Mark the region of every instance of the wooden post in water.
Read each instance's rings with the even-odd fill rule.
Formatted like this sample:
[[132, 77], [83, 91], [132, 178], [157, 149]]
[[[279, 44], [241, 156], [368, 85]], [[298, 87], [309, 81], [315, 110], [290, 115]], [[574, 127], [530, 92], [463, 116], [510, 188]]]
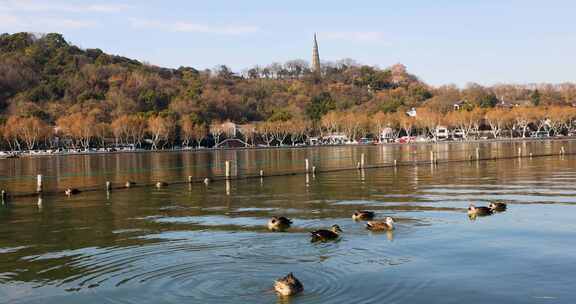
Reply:
[[434, 164], [434, 153], [431, 149], [430, 154], [430, 163], [433, 164]]
[[230, 163], [229, 161], [225, 161], [225, 177], [227, 180], [230, 179]]
[[394, 159], [394, 167], [397, 167], [397, 161], [398, 160]]
[[259, 172], [260, 180], [260, 184], [262, 187], [263, 183], [264, 171], [261, 169]]
[[316, 170], [316, 166], [312, 166], [312, 174], [315, 175]]
[[193, 183], [193, 176], [188, 176], [188, 183], [191, 183], [189, 184]]
[[479, 147], [476, 147], [476, 160], [479, 160], [480, 158], [480, 154]]
[[565, 148], [566, 147], [562, 146], [560, 152], [561, 155], [565, 154]]
[[518, 157], [521, 158], [522, 156], [522, 149], [520, 146], [518, 149]]
[[532, 158], [533, 155], [531, 151], [529, 154], [530, 159], [531, 158]]
[[41, 193], [43, 190], [43, 176], [40, 174], [38, 174], [37, 177], [37, 193]]
[[106, 184], [106, 191], [108, 191], [108, 192], [112, 190], [112, 186], [110, 181], [106, 181], [105, 186]]
[[1, 200], [2, 204], [5, 204], [7, 201], [7, 192], [4, 190], [2, 190], [1, 193]]
[[360, 163], [361, 165], [361, 169], [364, 169], [365, 167], [365, 154], [363, 153], [361, 153], [361, 159]]
[[309, 160], [307, 157], [305, 160], [305, 171], [308, 172], [309, 172]]

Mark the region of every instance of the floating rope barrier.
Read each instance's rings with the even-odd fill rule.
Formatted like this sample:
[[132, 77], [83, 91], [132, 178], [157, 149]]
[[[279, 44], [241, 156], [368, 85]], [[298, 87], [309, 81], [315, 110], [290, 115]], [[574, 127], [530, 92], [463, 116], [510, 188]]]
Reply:
[[[181, 184], [208, 184], [207, 182], [214, 182], [251, 179], [258, 178], [262, 179], [267, 178], [283, 176], [303, 175], [340, 172], [354, 170], [367, 170], [383, 168], [394, 168], [412, 166], [436, 166], [449, 163], [458, 163], [474, 161], [491, 161], [513, 159], [546, 157], [572, 155], [576, 153], [567, 151], [565, 146], [561, 146], [556, 153], [536, 153], [524, 151], [520, 146], [516, 154], [513, 147], [506, 148], [509, 153], [503, 156], [498, 148], [496, 152], [500, 155], [492, 156], [483, 156], [478, 145], [468, 148], [442, 151], [438, 151], [436, 144], [404, 146], [412, 153], [399, 155], [410, 159], [406, 160], [391, 159], [386, 162], [369, 163], [366, 158], [363, 149], [356, 151], [351, 151], [352, 156], [342, 157], [307, 157], [297, 161], [302, 161], [302, 170], [280, 170], [276, 168], [271, 172], [266, 172], [264, 166], [272, 163], [276, 165], [288, 164], [294, 165], [296, 160], [290, 160], [273, 162], [269, 161], [251, 161], [249, 166], [244, 166], [238, 170], [238, 165], [244, 162], [236, 161], [235, 174], [232, 174], [232, 161], [226, 160], [216, 166], [210, 165], [196, 165], [165, 167], [150, 169], [143, 169], [124, 171], [106, 171], [93, 174], [65, 174], [58, 176], [49, 176], [37, 175], [37, 191], [12, 193], [7, 189], [2, 189], [1, 202], [5, 203], [14, 198], [25, 197], [63, 195], [63, 190], [44, 189], [42, 182], [44, 178], [56, 178], [80, 176], [108, 176], [112, 174], [119, 174], [128, 175], [136, 173], [143, 173], [156, 171], [179, 170], [193, 168], [211, 169], [218, 168], [224, 168], [224, 174], [209, 174], [202, 176], [188, 176], [178, 180], [168, 180], [163, 182], [162, 187]], [[125, 183], [119, 184], [106, 181], [100, 186], [77, 188], [80, 192], [106, 191], [110, 192], [132, 188], [154, 187], [159, 182], [130, 182], [129, 187]], [[326, 166], [319, 166], [320, 161], [335, 161], [349, 162], [349, 166], [330, 167]], [[2, 178], [2, 180], [22, 180], [34, 178], [33, 176], [22, 176], [10, 178]], [[455, 159], [446, 157], [438, 157], [445, 155], [463, 153], [464, 158]], [[416, 151], [424, 147], [429, 147], [428, 151]], [[519, 143], [512, 141], [511, 145], [515, 146]], [[520, 144], [534, 143], [532, 140]]]

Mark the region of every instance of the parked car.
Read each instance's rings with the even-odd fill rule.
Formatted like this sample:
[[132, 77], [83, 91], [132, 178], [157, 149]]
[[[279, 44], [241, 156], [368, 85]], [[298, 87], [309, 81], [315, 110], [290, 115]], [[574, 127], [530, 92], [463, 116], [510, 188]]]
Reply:
[[534, 131], [533, 133], [532, 131], [530, 136], [533, 138], [545, 138], [549, 137], [549, 133], [546, 131]]
[[396, 141], [397, 143], [406, 144], [404, 143], [414, 142], [416, 139], [416, 137], [410, 136], [402, 136], [404, 137], [397, 138]]
[[362, 138], [357, 142], [360, 144], [373, 144], [374, 142], [374, 140], [370, 138]]

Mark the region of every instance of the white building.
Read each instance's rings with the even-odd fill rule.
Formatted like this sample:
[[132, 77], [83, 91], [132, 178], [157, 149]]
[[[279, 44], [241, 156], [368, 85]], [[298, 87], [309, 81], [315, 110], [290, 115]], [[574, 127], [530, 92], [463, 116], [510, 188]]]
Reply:
[[438, 140], [446, 140], [448, 139], [450, 134], [448, 128], [444, 126], [437, 126], [435, 130], [435, 138]]
[[385, 143], [394, 141], [394, 130], [388, 126], [381, 131], [380, 138], [380, 142]]
[[345, 134], [341, 133], [332, 133], [322, 137], [322, 141], [325, 143], [330, 144], [345, 144], [349, 142], [350, 141], [348, 137]]

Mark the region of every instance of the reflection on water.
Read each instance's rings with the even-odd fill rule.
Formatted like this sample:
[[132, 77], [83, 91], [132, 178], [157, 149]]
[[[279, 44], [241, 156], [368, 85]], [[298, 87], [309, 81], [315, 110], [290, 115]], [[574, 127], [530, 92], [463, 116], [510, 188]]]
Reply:
[[[432, 302], [453, 303], [572, 303], [574, 298], [572, 274], [576, 271], [576, 248], [572, 241], [576, 226], [572, 210], [576, 201], [576, 158], [569, 156], [454, 163], [448, 165], [373, 169], [231, 181], [202, 184], [139, 188], [110, 192], [89, 192], [70, 197], [21, 198], [0, 209], [0, 298], [9, 303], [426, 303]], [[269, 166], [266, 170], [288, 170], [308, 156], [321, 166], [337, 166], [364, 150], [368, 160], [408, 157], [404, 154], [424, 147], [345, 147], [302, 150], [143, 154], [17, 160], [20, 164], [1, 167], [3, 187], [26, 189], [25, 176], [34, 176], [37, 167], [53, 177], [50, 186], [60, 188], [67, 184], [93, 185], [106, 180], [172, 180], [190, 175], [207, 176], [211, 166], [235, 155], [243, 168]], [[304, 283], [305, 293], [288, 300], [276, 297], [272, 289], [272, 281], [292, 271]], [[374, 210], [377, 218], [393, 217], [397, 225], [395, 231], [371, 232], [365, 229], [365, 222], [351, 220], [354, 210]], [[466, 210], [470, 203], [485, 207], [491, 199], [508, 202], [507, 211], [469, 220]], [[337, 223], [344, 231], [339, 242], [310, 244], [309, 231], [328, 227]], [[295, 223], [285, 232], [270, 232], [266, 226], [267, 220], [274, 215], [290, 217]], [[504, 153], [502, 146], [488, 144], [482, 154]], [[553, 151], [558, 143], [545, 142], [537, 149]], [[461, 150], [459, 145], [446, 145], [437, 148]], [[269, 160], [284, 160], [274, 166]]]

